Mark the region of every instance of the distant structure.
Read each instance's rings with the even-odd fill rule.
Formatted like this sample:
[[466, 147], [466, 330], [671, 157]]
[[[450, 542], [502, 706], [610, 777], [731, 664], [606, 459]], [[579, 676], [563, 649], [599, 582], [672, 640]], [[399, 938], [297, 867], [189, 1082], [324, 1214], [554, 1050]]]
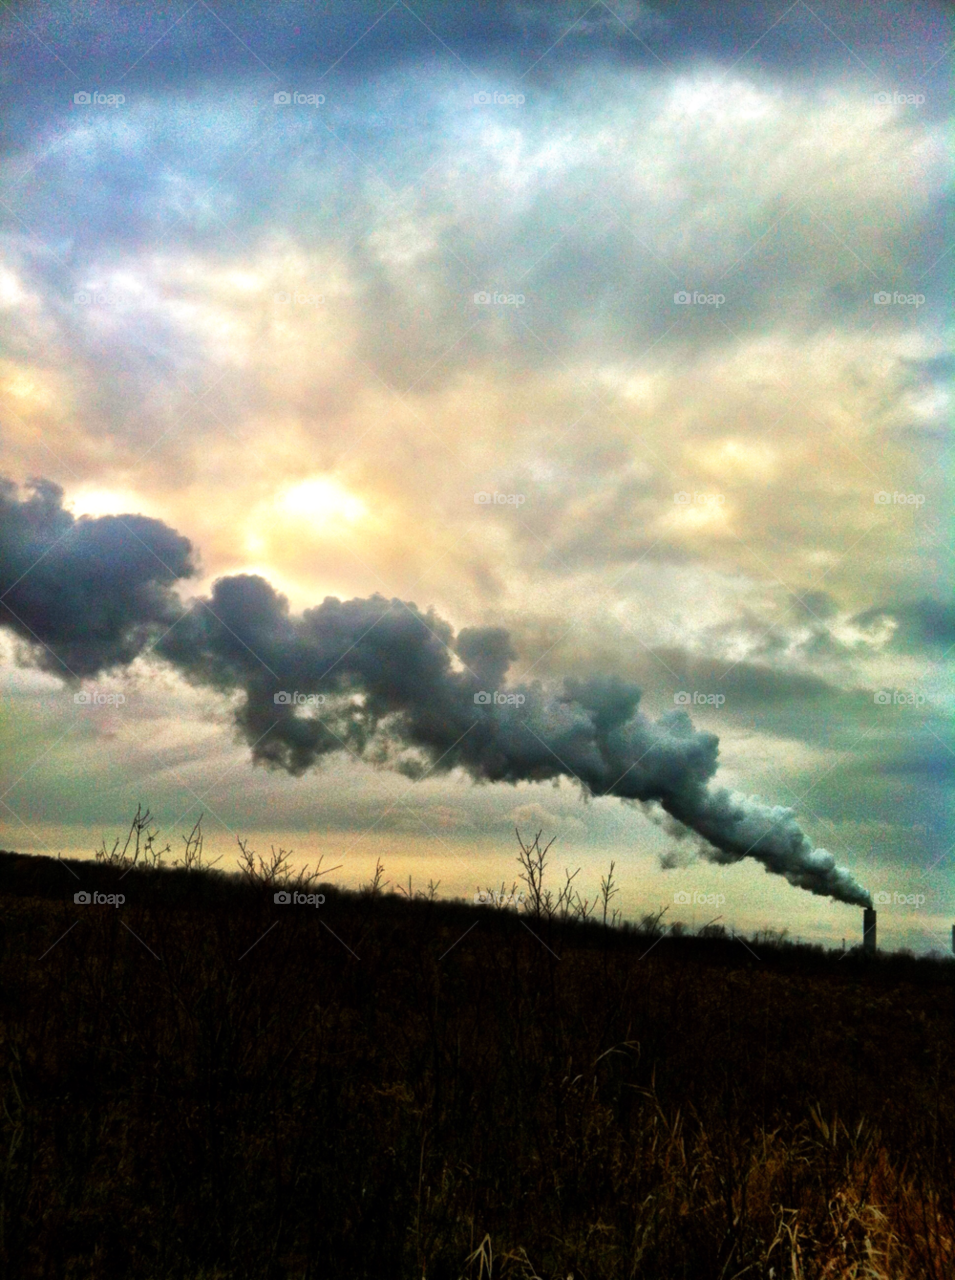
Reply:
[[863, 949], [867, 954], [875, 955], [877, 942], [877, 914], [874, 908], [864, 908], [863, 932]]
[[954, 955], [955, 953], [955, 924], [953, 924], [952, 929], [952, 949]]

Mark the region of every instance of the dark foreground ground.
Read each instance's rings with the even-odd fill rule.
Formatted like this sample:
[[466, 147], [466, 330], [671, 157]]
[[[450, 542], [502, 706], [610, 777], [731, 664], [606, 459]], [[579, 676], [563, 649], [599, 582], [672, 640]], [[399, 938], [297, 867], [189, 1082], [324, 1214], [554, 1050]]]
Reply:
[[[662, 937], [465, 904], [302, 886], [326, 897], [320, 907], [274, 903], [274, 872], [260, 864], [244, 881], [198, 870], [124, 868], [0, 855], [0, 1272], [11, 1277], [210, 1280], [228, 1277], [402, 1280], [516, 1277], [640, 1280], [951, 1279], [955, 1274], [955, 962], [863, 957], [740, 940]], [[75, 904], [76, 889], [125, 894], [123, 906]]]

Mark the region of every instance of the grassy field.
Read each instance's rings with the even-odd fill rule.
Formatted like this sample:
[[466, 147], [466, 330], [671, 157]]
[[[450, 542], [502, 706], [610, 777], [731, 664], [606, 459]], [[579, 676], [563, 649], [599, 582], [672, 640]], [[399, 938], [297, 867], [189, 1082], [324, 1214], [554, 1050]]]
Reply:
[[[227, 1277], [403, 1280], [516, 1277], [586, 1280], [796, 1280], [950, 1280], [955, 1273], [955, 963], [790, 946], [778, 940], [666, 935], [659, 921], [612, 925], [612, 886], [585, 910], [570, 883], [549, 896], [541, 845], [521, 845], [518, 907], [442, 901], [434, 892], [339, 891], [319, 873], [292, 882], [282, 852], [264, 860], [247, 849], [240, 874], [203, 869], [198, 831], [176, 869], [165, 868], [142, 820], [127, 845], [86, 864], [0, 854], [3, 959], [0, 963], [0, 1268], [11, 1277], [215, 1280]], [[125, 896], [123, 905], [74, 902], [78, 889]], [[277, 890], [325, 896], [319, 905], [274, 902]]]

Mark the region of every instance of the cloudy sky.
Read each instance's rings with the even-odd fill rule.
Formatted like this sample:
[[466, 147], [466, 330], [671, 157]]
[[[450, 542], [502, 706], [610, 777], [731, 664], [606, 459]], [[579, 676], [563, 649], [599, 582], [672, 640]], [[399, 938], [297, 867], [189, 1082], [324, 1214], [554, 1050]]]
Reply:
[[[612, 857], [628, 915], [669, 906], [668, 917], [856, 941], [859, 911], [795, 887], [751, 858], [717, 866], [656, 804], [623, 804], [613, 793], [584, 802], [576, 767], [475, 786], [476, 766], [408, 771], [343, 729], [340, 745], [289, 771], [271, 730], [247, 713], [248, 673], [240, 679], [182, 653], [226, 596], [214, 584], [238, 574], [271, 583], [274, 619], [338, 600], [383, 598], [397, 615], [423, 619], [458, 673], [469, 657], [453, 636], [481, 628], [471, 665], [498, 683], [559, 698], [565, 678], [641, 689], [640, 715], [720, 739], [715, 782], [755, 804], [789, 807], [812, 845], [826, 850], [877, 898], [886, 945], [946, 948], [954, 906], [951, 574], [951, 13], [938, 4], [754, 3], [22, 4], [0, 15], [0, 848], [88, 855], [148, 803], [173, 850], [203, 812], [208, 846], [232, 863], [237, 834], [342, 865], [344, 884], [365, 880], [380, 855], [387, 877], [464, 894], [517, 875], [515, 829], [555, 838], [555, 869], [580, 866], [582, 890], [594, 892]], [[128, 558], [136, 530], [181, 555], [135, 642], [87, 662], [65, 626], [49, 620], [72, 594], [56, 537], [91, 537], [90, 520], [137, 515], [102, 554]], [[255, 589], [239, 576], [231, 634], [252, 654]], [[105, 565], [98, 616], [126, 606]], [[510, 655], [487, 666], [487, 637], [509, 632]]]

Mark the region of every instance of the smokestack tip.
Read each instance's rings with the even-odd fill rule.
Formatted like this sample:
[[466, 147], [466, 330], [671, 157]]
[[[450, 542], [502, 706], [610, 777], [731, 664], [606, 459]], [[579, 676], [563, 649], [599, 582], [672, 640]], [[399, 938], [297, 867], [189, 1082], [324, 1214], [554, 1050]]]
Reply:
[[864, 910], [863, 929], [863, 947], [866, 953], [874, 955], [876, 951], [877, 929], [877, 913], [875, 909], [867, 906]]

